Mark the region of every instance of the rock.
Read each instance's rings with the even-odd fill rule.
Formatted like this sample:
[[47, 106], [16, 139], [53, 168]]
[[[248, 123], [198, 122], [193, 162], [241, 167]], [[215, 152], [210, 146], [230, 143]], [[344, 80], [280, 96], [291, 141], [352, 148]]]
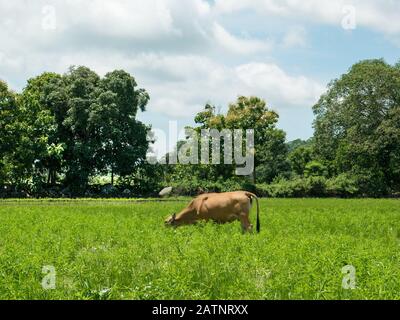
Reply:
[[123, 195], [126, 197], [130, 197], [131, 195], [131, 191], [129, 189], [125, 189], [123, 192]]
[[165, 188], [159, 192], [159, 196], [163, 197], [167, 196], [171, 194], [173, 188], [172, 187], [168, 187], [166, 188]]

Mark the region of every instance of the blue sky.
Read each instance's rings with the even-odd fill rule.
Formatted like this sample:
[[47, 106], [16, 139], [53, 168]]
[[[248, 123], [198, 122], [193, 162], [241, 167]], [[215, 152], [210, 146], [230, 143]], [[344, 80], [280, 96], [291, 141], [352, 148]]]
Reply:
[[[169, 121], [177, 121], [180, 127], [193, 124], [193, 117], [208, 102], [224, 109], [240, 95], [256, 95], [264, 98], [269, 106], [280, 114], [279, 127], [286, 131], [288, 140], [299, 138], [305, 139], [311, 137], [313, 116], [311, 108], [331, 80], [346, 72], [351, 65], [363, 59], [383, 58], [391, 64], [400, 60], [400, 1], [388, 0], [262, 0], [150, 0], [146, 1], [128, 0], [66, 0], [10, 1], [0, 0], [0, 78], [8, 82], [11, 88], [20, 92], [28, 79], [45, 71], [65, 73], [70, 65], [86, 65], [102, 75], [109, 71], [122, 68], [135, 76], [139, 86], [149, 91], [151, 100], [145, 113], [138, 115], [141, 120], [167, 132]], [[160, 154], [171, 148], [157, 143], [156, 148]]]

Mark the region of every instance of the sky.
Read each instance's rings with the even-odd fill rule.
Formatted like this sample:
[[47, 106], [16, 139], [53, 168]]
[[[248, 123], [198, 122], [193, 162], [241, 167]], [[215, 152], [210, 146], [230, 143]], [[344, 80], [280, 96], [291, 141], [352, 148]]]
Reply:
[[[215, 105], [221, 113], [241, 95], [256, 95], [266, 100], [268, 107], [280, 114], [278, 126], [287, 132], [287, 141], [312, 137], [313, 106], [325, 91], [329, 82], [346, 72], [355, 63], [363, 59], [382, 58], [392, 64], [400, 60], [400, 0], [163, 0], [35, 0], [0, 0], [0, 78], [8, 83], [11, 89], [20, 92], [28, 79], [47, 71], [65, 73], [70, 65], [85, 65], [101, 75], [116, 69], [124, 69], [133, 75], [140, 88], [145, 88], [151, 96], [147, 111], [139, 115], [138, 119], [168, 133], [169, 121], [177, 121], [179, 128], [193, 124], [193, 117], [208, 103]], [[164, 146], [159, 139], [154, 148], [160, 155], [173, 148], [172, 144]]]

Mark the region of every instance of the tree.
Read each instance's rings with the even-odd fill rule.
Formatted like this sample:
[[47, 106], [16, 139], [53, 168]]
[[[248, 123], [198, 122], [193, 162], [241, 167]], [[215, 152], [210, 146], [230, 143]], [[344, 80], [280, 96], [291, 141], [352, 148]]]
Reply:
[[[255, 171], [253, 175], [253, 182], [256, 183], [256, 174], [259, 175], [259, 180], [263, 182], [271, 182], [275, 177], [288, 168], [288, 164], [286, 160], [287, 150], [285, 143], [285, 135], [284, 131], [277, 129], [276, 124], [279, 117], [277, 113], [267, 108], [265, 101], [257, 97], [248, 97], [240, 96], [235, 103], [230, 104], [226, 115], [217, 114], [214, 107], [208, 104], [203, 111], [196, 115], [195, 122], [200, 125], [196, 130], [207, 129], [216, 129], [220, 130], [227, 129], [233, 130], [240, 129], [244, 131], [248, 129], [253, 129], [255, 135], [254, 139], [255, 153]], [[228, 178], [233, 176], [235, 171], [235, 164], [231, 165], [208, 166], [206, 168], [212, 171], [215, 177], [221, 177]], [[222, 148], [221, 153], [224, 153]]]
[[306, 177], [310, 177], [314, 176], [315, 177], [319, 177], [326, 176], [327, 174], [327, 168], [321, 163], [315, 160], [311, 160], [313, 161], [308, 162], [305, 167], [304, 170], [304, 174]]
[[97, 74], [88, 68], [84, 67], [71, 67], [68, 73], [63, 76], [63, 82], [64, 86], [60, 86], [61, 92], [66, 92], [64, 104], [66, 105], [65, 114], [61, 115], [62, 121], [61, 125], [65, 130], [63, 136], [66, 142], [65, 159], [68, 165], [66, 176], [66, 183], [71, 186], [74, 191], [86, 190], [89, 176], [95, 172], [98, 167], [100, 159], [96, 151], [100, 149], [101, 142], [95, 131], [93, 131], [90, 125], [89, 120], [91, 108], [95, 103], [100, 92], [99, 88], [100, 78]]
[[149, 97], [144, 89], [136, 89], [137, 85], [133, 77], [121, 70], [108, 73], [104, 78], [100, 78], [96, 73], [85, 67], [71, 67], [68, 73], [49, 85], [46, 102], [54, 114], [57, 124], [58, 138], [65, 143], [64, 158], [67, 164], [66, 173], [66, 184], [71, 186], [78, 191], [86, 188], [89, 176], [99, 173], [107, 173], [123, 175], [131, 174], [136, 166], [144, 161], [148, 145], [146, 137], [149, 128], [136, 120], [138, 110], [144, 111]]
[[23, 90], [20, 99], [20, 120], [21, 128], [20, 132], [23, 137], [22, 144], [14, 146], [21, 149], [18, 153], [21, 154], [20, 163], [25, 163], [27, 168], [33, 169], [33, 172], [29, 171], [29, 175], [38, 175], [43, 176], [47, 174], [47, 181], [42, 181], [41, 177], [36, 176], [36, 181], [46, 182], [52, 184], [56, 183], [57, 172], [61, 170], [62, 165], [63, 153], [65, 146], [58, 133], [56, 119], [53, 110], [46, 104], [46, 100], [49, 86], [53, 83], [61, 80], [61, 76], [55, 73], [51, 73], [45, 72], [39, 76], [29, 79], [27, 85]]
[[145, 107], [150, 97], [144, 89], [136, 89], [137, 85], [135, 79], [126, 72], [121, 70], [110, 72], [102, 79], [100, 84], [102, 91], [97, 100], [91, 107], [89, 118], [89, 122], [101, 142], [101, 149], [99, 153], [102, 163], [97, 169], [102, 170], [111, 171], [112, 185], [114, 180], [114, 174], [125, 176], [131, 174], [140, 161], [144, 161], [148, 147], [148, 143], [146, 139], [147, 133], [151, 129], [135, 119], [138, 111], [145, 111]]
[[330, 83], [328, 90], [314, 107], [316, 118], [314, 123], [315, 133], [315, 146], [317, 155], [333, 165], [337, 174], [348, 172], [370, 177], [370, 190], [378, 188], [384, 193], [399, 189], [400, 173], [399, 153], [400, 135], [399, 127], [400, 85], [400, 68], [388, 64], [382, 60], [367, 60], [355, 64], [346, 75]]
[[313, 160], [314, 155], [312, 146], [306, 146], [302, 145], [291, 152], [289, 153], [288, 158], [292, 171], [296, 174], [303, 177], [307, 164]]
[[290, 153], [301, 147], [307, 146], [311, 144], [311, 140], [313, 139], [308, 139], [310, 140], [306, 141], [299, 139], [295, 139], [297, 140], [290, 141], [286, 143], [288, 150], [289, 154]]
[[20, 138], [19, 137], [16, 118], [18, 114], [18, 110], [16, 95], [8, 89], [8, 85], [4, 82], [0, 80], [0, 156], [1, 154], [0, 163], [0, 185], [10, 180], [11, 176], [13, 152], [13, 143]]
[[21, 138], [19, 142], [13, 141], [13, 148], [18, 157], [15, 161], [21, 168], [18, 176], [34, 177], [35, 183], [56, 183], [58, 173], [65, 173], [65, 184], [76, 191], [84, 190], [91, 175], [110, 172], [121, 176], [131, 174], [138, 165], [144, 162], [148, 144], [146, 137], [149, 128], [136, 119], [137, 111], [144, 111], [149, 97], [144, 89], [138, 89], [134, 78], [122, 70], [114, 71], [101, 78], [93, 71], [85, 67], [71, 67], [66, 74], [45, 73], [29, 80], [19, 99], [16, 125]]

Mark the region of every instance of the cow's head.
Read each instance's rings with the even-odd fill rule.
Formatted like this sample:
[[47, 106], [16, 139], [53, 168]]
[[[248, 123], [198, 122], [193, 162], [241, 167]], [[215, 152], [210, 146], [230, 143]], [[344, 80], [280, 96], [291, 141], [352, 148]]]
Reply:
[[176, 213], [174, 213], [165, 220], [165, 225], [168, 226], [175, 226], [176, 224]]

